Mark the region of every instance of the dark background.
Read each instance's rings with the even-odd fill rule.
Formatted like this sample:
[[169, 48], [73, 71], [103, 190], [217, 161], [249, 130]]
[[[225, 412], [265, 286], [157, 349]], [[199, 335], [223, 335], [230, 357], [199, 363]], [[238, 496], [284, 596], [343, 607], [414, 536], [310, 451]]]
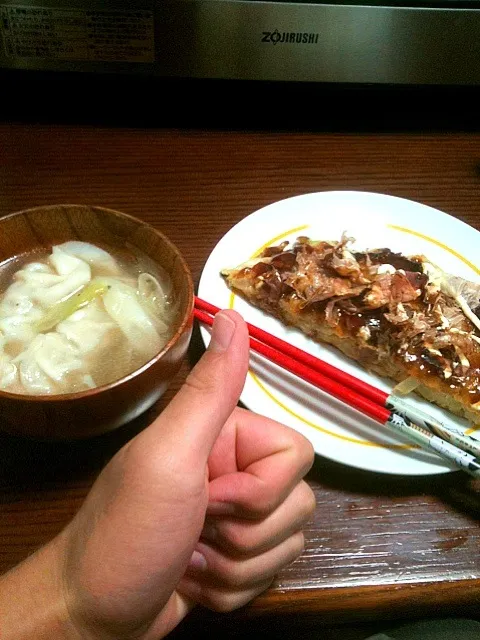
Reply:
[[343, 132], [454, 131], [459, 132], [478, 131], [480, 118], [480, 86], [464, 86], [348, 85], [336, 84], [172, 78], [146, 76], [0, 70], [0, 118], [10, 121], [73, 123], [124, 126], [272, 130]]

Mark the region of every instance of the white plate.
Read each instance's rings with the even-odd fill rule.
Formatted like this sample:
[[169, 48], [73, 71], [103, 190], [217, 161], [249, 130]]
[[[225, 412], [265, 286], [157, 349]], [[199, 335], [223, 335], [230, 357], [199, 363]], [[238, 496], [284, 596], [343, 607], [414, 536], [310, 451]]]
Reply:
[[[220, 275], [222, 269], [236, 266], [254, 255], [264, 246], [306, 235], [314, 239], [338, 240], [344, 230], [356, 240], [354, 247], [360, 250], [384, 247], [406, 254], [422, 253], [451, 273], [480, 282], [480, 271], [476, 265], [480, 236], [478, 231], [448, 214], [422, 204], [401, 198], [369, 192], [328, 191], [296, 196], [269, 205], [253, 213], [234, 226], [217, 244], [206, 263], [199, 283], [198, 296], [222, 308], [233, 308], [242, 314], [247, 321], [386, 391], [390, 391], [393, 385], [381, 378], [365, 372], [361, 367], [333, 348], [316, 344], [296, 330], [284, 328], [280, 322], [232, 295]], [[307, 437], [318, 454], [353, 467], [391, 474], [422, 475], [443, 473], [455, 470], [434, 455], [413, 447], [399, 437], [388, 433], [382, 426], [269, 362], [256, 354], [252, 354], [250, 370], [240, 400], [248, 408], [292, 427]], [[410, 397], [411, 401], [441, 419], [447, 417], [445, 412], [424, 401]], [[201, 327], [202, 338], [207, 345], [210, 337], [209, 329]], [[466, 423], [448, 414], [449, 420], [465, 429]]]

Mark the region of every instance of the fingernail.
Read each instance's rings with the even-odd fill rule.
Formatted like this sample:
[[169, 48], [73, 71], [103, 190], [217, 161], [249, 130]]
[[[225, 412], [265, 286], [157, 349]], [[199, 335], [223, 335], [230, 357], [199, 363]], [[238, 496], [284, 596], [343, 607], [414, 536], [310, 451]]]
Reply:
[[205, 558], [203, 554], [196, 550], [194, 550], [189, 563], [189, 567], [198, 571], [203, 571], [207, 568], [207, 563]]
[[211, 340], [209, 345], [209, 349], [214, 352], [221, 353], [227, 350], [231, 342], [236, 326], [233, 320], [229, 318], [226, 314], [219, 312], [215, 317], [213, 324], [212, 331]]

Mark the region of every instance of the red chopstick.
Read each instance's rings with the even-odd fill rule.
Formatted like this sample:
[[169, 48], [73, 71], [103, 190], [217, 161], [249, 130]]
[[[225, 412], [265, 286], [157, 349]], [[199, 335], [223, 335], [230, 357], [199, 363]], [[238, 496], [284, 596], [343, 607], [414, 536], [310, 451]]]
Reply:
[[[391, 412], [383, 405], [388, 395], [320, 360], [247, 322], [250, 337], [250, 345], [253, 350], [263, 355], [276, 364], [296, 375], [384, 425], [391, 416]], [[200, 321], [211, 326], [213, 322], [213, 317], [220, 309], [209, 303], [196, 297], [194, 315]], [[359, 388], [368, 387], [376, 392], [377, 397], [382, 399], [381, 403], [361, 394], [355, 389], [343, 383], [348, 379], [353, 379]], [[324, 374], [332, 372], [342, 374], [335, 378], [332, 374], [329, 378]]]
[[[389, 396], [387, 393], [327, 363], [279, 338], [274, 336], [263, 330], [247, 322], [247, 326], [251, 337], [255, 338], [314, 370], [338, 382], [377, 403], [384, 406]], [[195, 299], [195, 307], [210, 314], [215, 315], [220, 309], [212, 304], [197, 297]]]
[[[319, 359], [247, 322], [251, 349], [263, 355], [272, 362], [294, 374], [397, 433], [405, 436], [413, 442], [435, 453], [455, 466], [475, 477], [480, 477], [480, 444], [478, 440], [449, 427], [421, 411], [410, 406], [402, 400], [383, 391]], [[194, 316], [201, 322], [211, 326], [219, 308], [195, 296]]]

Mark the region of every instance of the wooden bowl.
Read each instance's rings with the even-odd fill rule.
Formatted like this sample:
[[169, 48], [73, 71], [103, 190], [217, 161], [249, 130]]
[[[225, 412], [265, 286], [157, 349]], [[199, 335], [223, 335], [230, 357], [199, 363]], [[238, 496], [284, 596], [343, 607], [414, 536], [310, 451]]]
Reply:
[[0, 219], [0, 265], [37, 250], [49, 250], [52, 245], [74, 240], [89, 242], [120, 253], [138, 250], [147, 256], [170, 274], [175, 289], [180, 298], [180, 309], [175, 332], [162, 351], [139, 369], [120, 379], [104, 386], [76, 393], [38, 396], [15, 394], [0, 390], [0, 429], [15, 435], [51, 440], [81, 439], [101, 434], [114, 429], [137, 417], [155, 403], [165, 391], [184, 359], [192, 334], [194, 293], [191, 273], [181, 254], [168, 238], [155, 228], [132, 216], [104, 208], [84, 205], [51, 205], [17, 212]]

